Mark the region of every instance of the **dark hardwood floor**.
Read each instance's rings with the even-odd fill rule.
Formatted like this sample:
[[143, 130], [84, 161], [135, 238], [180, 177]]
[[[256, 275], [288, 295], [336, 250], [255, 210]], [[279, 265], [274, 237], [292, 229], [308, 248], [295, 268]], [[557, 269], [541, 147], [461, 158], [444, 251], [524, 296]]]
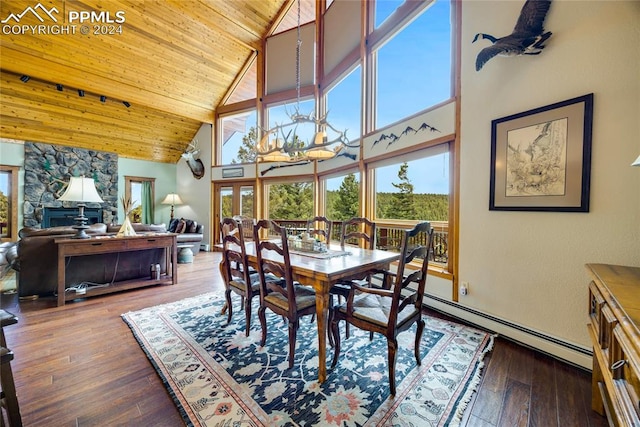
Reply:
[[[8, 346], [14, 351], [15, 359], [12, 363], [24, 426], [96, 426], [119, 425], [152, 426], [183, 426], [182, 419], [158, 376], [120, 316], [124, 313], [212, 291], [222, 291], [223, 287], [218, 268], [220, 253], [201, 253], [194, 258], [194, 264], [179, 264], [179, 285], [146, 288], [70, 302], [63, 307], [56, 307], [54, 298], [43, 298], [33, 301], [18, 301], [16, 295], [0, 295], [0, 306], [18, 316], [20, 322], [5, 329]], [[591, 390], [589, 373], [498, 337], [492, 352], [486, 357], [482, 383], [465, 412], [463, 426], [559, 426], [563, 427], [606, 426], [606, 419], [590, 410]]]

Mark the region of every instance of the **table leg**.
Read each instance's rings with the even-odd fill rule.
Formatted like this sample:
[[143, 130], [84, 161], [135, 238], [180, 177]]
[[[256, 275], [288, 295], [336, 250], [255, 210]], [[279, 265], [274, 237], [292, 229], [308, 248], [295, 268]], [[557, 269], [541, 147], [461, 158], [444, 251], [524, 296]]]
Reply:
[[[61, 306], [65, 305], [65, 283], [66, 279], [65, 264], [65, 257], [63, 253], [58, 253], [58, 266], [57, 271], [58, 269], [57, 276], [58, 280], [57, 291], [57, 306]], [[60, 251], [60, 249], [57, 250]]]
[[321, 383], [325, 381], [327, 375], [326, 368], [326, 352], [329, 306], [329, 299], [328, 286], [324, 292], [324, 286], [320, 285], [319, 287], [315, 287], [316, 291], [316, 311], [318, 335], [318, 357], [319, 361], [318, 380]]

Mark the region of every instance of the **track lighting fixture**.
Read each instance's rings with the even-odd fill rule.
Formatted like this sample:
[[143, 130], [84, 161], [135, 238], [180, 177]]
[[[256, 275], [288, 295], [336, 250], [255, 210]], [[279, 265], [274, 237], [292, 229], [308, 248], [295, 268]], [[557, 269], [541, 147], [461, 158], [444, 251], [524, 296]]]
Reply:
[[[107, 99], [107, 95], [97, 95], [96, 92], [90, 92], [89, 94], [92, 99], [94, 95], [99, 98], [101, 103], [106, 103]], [[54, 83], [50, 81], [43, 79], [38, 78], [34, 78], [34, 82], [44, 83], [50, 89]], [[23, 83], [27, 83], [31, 80], [30, 76], [25, 74], [21, 74], [19, 78]], [[64, 85], [61, 83], [55, 83], [55, 87], [57, 91], [62, 92], [64, 91]], [[85, 97], [85, 90], [81, 89], [77, 89], [78, 97]], [[121, 101], [126, 108], [129, 108], [131, 105], [128, 101]], [[72, 87], [66, 87], [69, 91], [77, 90]]]

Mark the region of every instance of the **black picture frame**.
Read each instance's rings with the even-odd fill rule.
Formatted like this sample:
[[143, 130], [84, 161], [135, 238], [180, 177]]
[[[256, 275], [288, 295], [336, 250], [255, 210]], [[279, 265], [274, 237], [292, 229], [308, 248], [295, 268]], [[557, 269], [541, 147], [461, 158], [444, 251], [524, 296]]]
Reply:
[[589, 212], [592, 131], [593, 111], [593, 93], [586, 95], [493, 120], [491, 128], [491, 153], [489, 210], [521, 211]]

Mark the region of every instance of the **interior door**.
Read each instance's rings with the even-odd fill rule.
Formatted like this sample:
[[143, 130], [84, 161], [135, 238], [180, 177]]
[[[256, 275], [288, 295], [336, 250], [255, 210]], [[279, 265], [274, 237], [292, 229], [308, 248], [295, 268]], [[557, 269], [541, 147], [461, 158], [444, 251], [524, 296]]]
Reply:
[[222, 218], [240, 215], [255, 218], [255, 186], [253, 181], [243, 181], [245, 182], [224, 183], [214, 184], [214, 215], [215, 237], [216, 242], [220, 243], [220, 223]]

